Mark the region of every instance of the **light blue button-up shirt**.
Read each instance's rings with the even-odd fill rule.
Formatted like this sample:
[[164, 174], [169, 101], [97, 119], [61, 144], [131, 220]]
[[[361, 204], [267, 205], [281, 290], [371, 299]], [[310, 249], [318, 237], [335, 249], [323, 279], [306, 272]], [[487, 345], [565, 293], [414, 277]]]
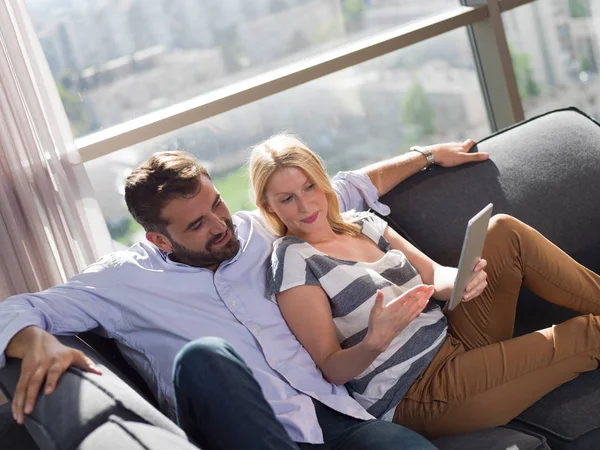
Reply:
[[[53, 287], [40, 293], [16, 295], [0, 303], [0, 368], [5, 364], [4, 352], [10, 339], [25, 326], [35, 325], [57, 335], [74, 334], [99, 327], [110, 337], [116, 340], [125, 357], [134, 365], [153, 389], [163, 411], [174, 418], [174, 395], [171, 377], [175, 355], [189, 341], [206, 336], [216, 336], [227, 340], [247, 363], [276, 415], [295, 442], [322, 443], [323, 437], [312, 402], [313, 398], [344, 414], [363, 419], [373, 418], [347, 394], [345, 387], [328, 383], [309, 355], [290, 331], [276, 304], [269, 300], [266, 290], [266, 271], [274, 239], [256, 211], [236, 213], [233, 219], [241, 246], [237, 255], [219, 266], [216, 272], [175, 262], [149, 242], [138, 243], [127, 250], [105, 256], [65, 284]], [[363, 172], [338, 173], [333, 182], [342, 209], [364, 209], [366, 205], [385, 214], [390, 210], [378, 202], [377, 190]]]

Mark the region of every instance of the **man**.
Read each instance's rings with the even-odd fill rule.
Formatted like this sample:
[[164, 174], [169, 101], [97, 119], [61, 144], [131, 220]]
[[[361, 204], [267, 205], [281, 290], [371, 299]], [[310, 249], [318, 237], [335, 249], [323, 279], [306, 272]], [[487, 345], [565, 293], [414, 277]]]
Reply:
[[[99, 374], [93, 363], [80, 352], [61, 345], [51, 334], [73, 334], [100, 327], [109, 337], [115, 338], [124, 354], [153, 389], [163, 411], [176, 419], [192, 440], [204, 448], [227, 448], [294, 449], [307, 447], [361, 449], [386, 448], [432, 449], [423, 438], [395, 424], [374, 420], [348, 394], [344, 387], [329, 384], [287, 327], [276, 305], [266, 297], [265, 272], [274, 237], [265, 229], [257, 213], [241, 212], [232, 217], [205, 169], [189, 155], [181, 152], [157, 153], [128, 176], [125, 197], [130, 213], [145, 228], [148, 242], [140, 242], [128, 250], [103, 257], [67, 283], [39, 293], [13, 296], [0, 304], [0, 367], [4, 366], [4, 355], [23, 359], [21, 376], [13, 400], [13, 415], [20, 424], [33, 409], [38, 393], [51, 394], [61, 374], [72, 364]], [[428, 151], [423, 149], [353, 172], [338, 174], [333, 181], [343, 209], [364, 209], [365, 204], [385, 213], [385, 208], [376, 199], [425, 166]], [[486, 154], [468, 153], [474, 141], [428, 147], [436, 163], [445, 167], [488, 158]]]

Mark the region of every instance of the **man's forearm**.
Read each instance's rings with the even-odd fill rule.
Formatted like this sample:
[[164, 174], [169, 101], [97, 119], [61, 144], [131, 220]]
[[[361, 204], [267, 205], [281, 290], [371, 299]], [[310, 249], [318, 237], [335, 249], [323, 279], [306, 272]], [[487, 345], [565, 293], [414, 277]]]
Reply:
[[398, 184], [426, 167], [427, 162], [425, 156], [418, 152], [410, 151], [402, 155], [369, 165], [362, 169], [369, 177], [372, 183], [377, 189], [379, 196], [383, 196]]
[[[414, 151], [408, 151], [400, 156], [367, 166], [361, 170], [366, 173], [377, 190], [380, 196], [384, 195], [398, 184], [426, 167], [427, 163], [427, 158], [421, 153]], [[468, 139], [463, 142], [455, 142], [431, 145], [426, 147], [433, 155], [435, 164], [444, 167], [452, 167], [471, 162], [485, 161], [489, 158], [489, 154], [484, 152], [471, 152], [472, 147], [475, 145], [475, 141]]]

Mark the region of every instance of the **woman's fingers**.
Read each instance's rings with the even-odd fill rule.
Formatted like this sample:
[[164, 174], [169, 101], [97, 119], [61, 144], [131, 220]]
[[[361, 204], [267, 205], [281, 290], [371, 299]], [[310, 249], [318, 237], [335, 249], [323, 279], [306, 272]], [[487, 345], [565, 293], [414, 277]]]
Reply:
[[478, 272], [484, 269], [487, 265], [487, 261], [484, 259], [482, 259], [480, 258], [474, 268], [474, 272]]
[[429, 302], [430, 297], [426, 296], [424, 296], [416, 303], [415, 303], [411, 309], [410, 320], [411, 321], [419, 315], [425, 308]]
[[465, 293], [463, 297], [463, 301], [468, 301], [480, 295], [484, 291], [488, 284], [487, 281], [487, 274], [484, 272], [482, 272], [465, 291]]
[[466, 288], [463, 297], [463, 301], [468, 301], [476, 297], [481, 294], [487, 285], [487, 273], [483, 270], [487, 265], [487, 261], [484, 259], [480, 259], [475, 266], [475, 273]]
[[429, 299], [433, 294], [434, 290], [434, 286], [423, 285], [419, 285], [407, 291], [398, 298], [400, 304], [398, 307], [402, 306], [407, 308], [411, 307], [417, 303], [423, 298]]

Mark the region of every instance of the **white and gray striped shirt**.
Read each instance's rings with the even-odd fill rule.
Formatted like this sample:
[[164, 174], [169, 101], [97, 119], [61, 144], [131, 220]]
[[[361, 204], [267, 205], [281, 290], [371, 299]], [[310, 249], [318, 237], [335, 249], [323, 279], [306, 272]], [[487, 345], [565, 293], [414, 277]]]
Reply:
[[[361, 228], [362, 233], [374, 241], [385, 254], [380, 260], [372, 263], [343, 260], [329, 256], [297, 237], [288, 236], [275, 240], [268, 280], [269, 295], [274, 299], [276, 294], [301, 285], [320, 285], [329, 297], [335, 329], [342, 348], [349, 348], [360, 342], [366, 335], [370, 311], [374, 303], [377, 289], [383, 290], [385, 304], [422, 282], [421, 276], [400, 251], [390, 249], [390, 245], [383, 235], [388, 223], [371, 213], [361, 213], [352, 218]], [[431, 362], [445, 339], [447, 331], [447, 322], [439, 307], [431, 301], [427, 308], [405, 328], [365, 371], [350, 381], [346, 385], [353, 396], [369, 413], [378, 418], [391, 419], [394, 410], [415, 380]]]

